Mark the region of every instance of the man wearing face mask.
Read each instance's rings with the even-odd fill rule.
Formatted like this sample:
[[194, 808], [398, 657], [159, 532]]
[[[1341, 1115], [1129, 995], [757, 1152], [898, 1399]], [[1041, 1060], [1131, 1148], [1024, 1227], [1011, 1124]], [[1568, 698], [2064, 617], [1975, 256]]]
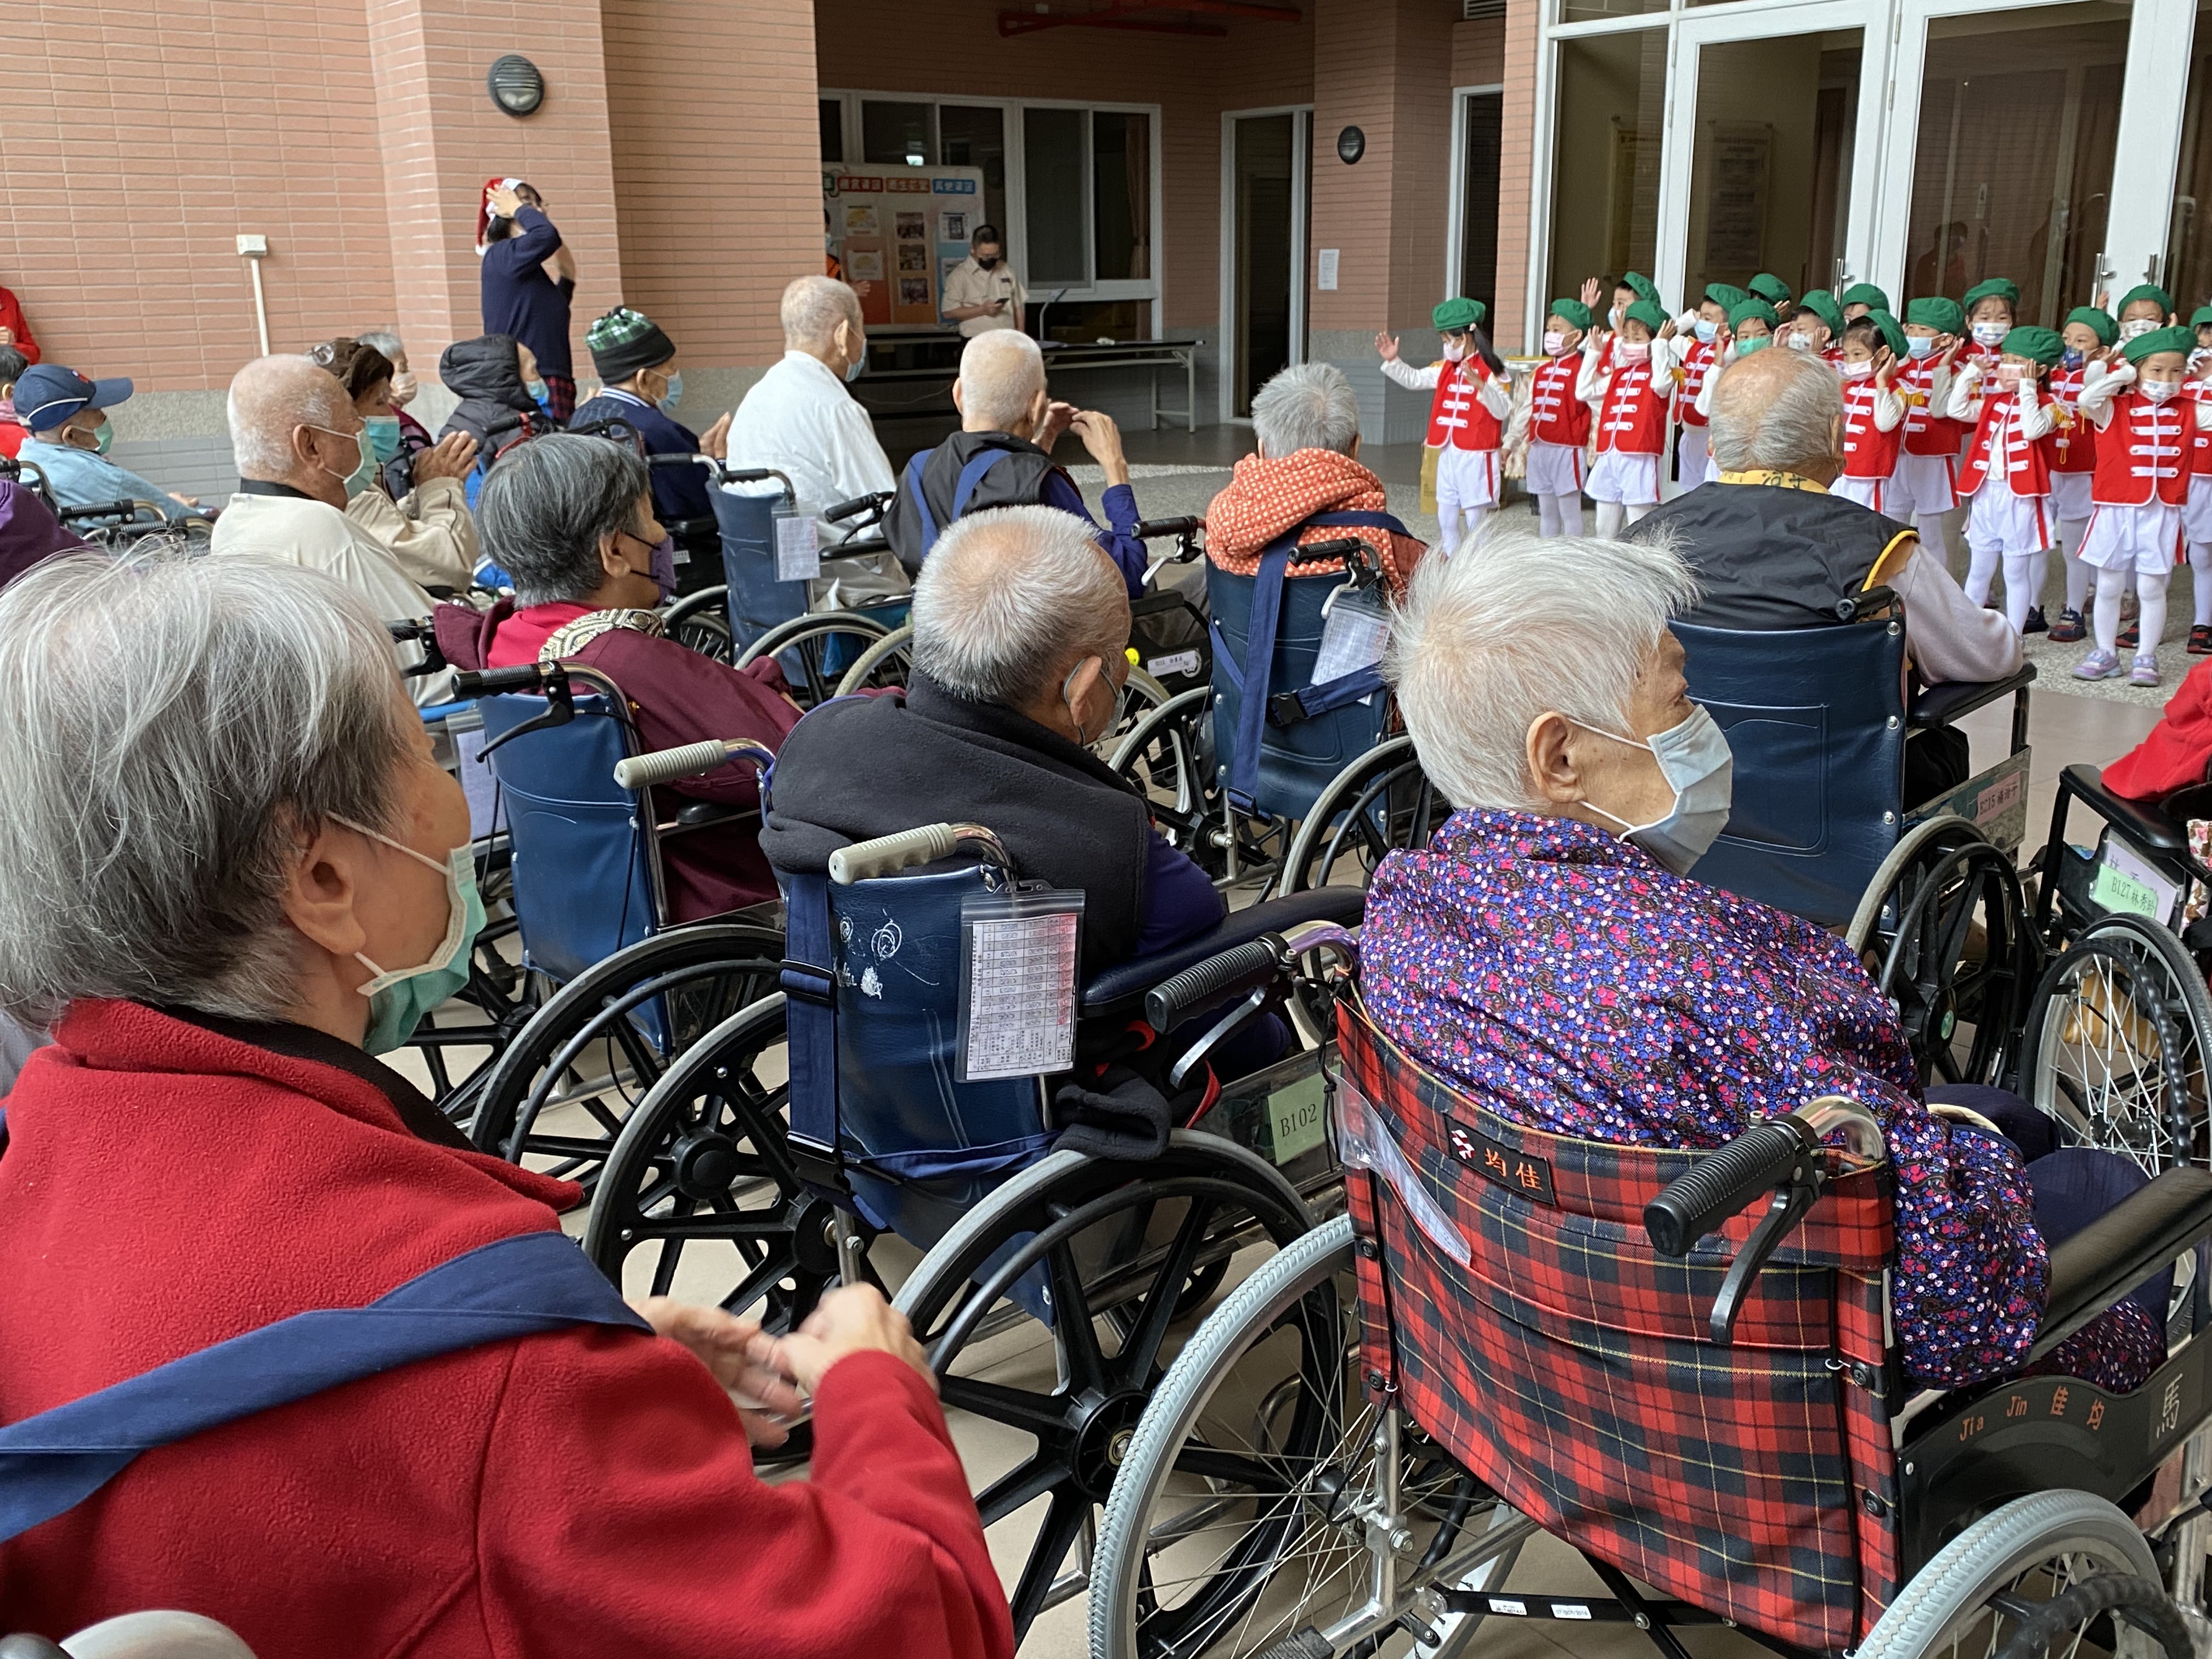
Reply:
[[[512, 580], [515, 594], [484, 612], [448, 605], [435, 612], [439, 646], [459, 669], [503, 668], [536, 662], [573, 661], [605, 672], [622, 690], [646, 751], [702, 741], [751, 739], [775, 750], [799, 716], [772, 657], [737, 671], [665, 637], [656, 608], [673, 592], [666, 535], [654, 514], [647, 465], [630, 446], [579, 434], [552, 434], [520, 447], [489, 472], [477, 511], [484, 551]], [[693, 921], [773, 899], [775, 888], [756, 842], [757, 821], [742, 818], [693, 830], [662, 843], [664, 872], [672, 920]], [[674, 795], [753, 809], [759, 804], [756, 775], [750, 765], [734, 764], [662, 787]]]
[[[240, 483], [217, 522], [210, 544], [210, 556], [251, 555], [325, 571], [364, 598], [379, 617], [388, 622], [428, 617], [434, 601], [403, 569], [390, 550], [346, 514], [349, 485], [373, 450], [366, 423], [337, 378], [305, 356], [278, 354], [250, 362], [232, 380], [226, 405]], [[452, 700], [450, 673], [408, 678], [404, 685], [418, 706], [434, 706]], [[420, 661], [420, 647], [410, 642], [394, 647], [403, 665]]]
[[[702, 438], [673, 417], [684, 398], [683, 377], [673, 341], [642, 313], [619, 306], [592, 322], [586, 337], [604, 388], [578, 407], [568, 425], [579, 432], [615, 422], [629, 428], [646, 455], [704, 453], [719, 458], [723, 453], [732, 417], [726, 413], [717, 419]], [[719, 540], [704, 468], [663, 465], [652, 468], [655, 514], [672, 529], [686, 526], [681, 538], [688, 553], [719, 568]], [[598, 434], [628, 437], [617, 429]]]
[[139, 499], [155, 506], [172, 523], [207, 515], [197, 502], [167, 491], [106, 459], [113, 434], [106, 411], [131, 397], [134, 384], [128, 379], [88, 380], [58, 364], [37, 364], [27, 369], [15, 386], [16, 418], [30, 434], [17, 452], [20, 461], [38, 467], [59, 507], [89, 507]]
[[[1733, 757], [1712, 717], [1689, 700], [1670, 620], [1695, 600], [1694, 577], [1666, 546], [1510, 537], [1494, 539], [1481, 562], [1425, 560], [1395, 623], [1389, 668], [1423, 771], [1455, 810], [1424, 849], [1389, 854], [1371, 880], [1361, 934], [1361, 988], [1376, 1026], [1456, 1089], [1509, 1119], [1553, 1133], [1644, 1146], [1712, 1148], [1823, 1093], [1849, 1094], [1881, 1121], [1897, 1178], [1898, 1263], [1890, 1308], [1909, 1372], [1948, 1386], [2007, 1372], [2026, 1362], [2047, 1296], [2047, 1245], [2064, 1232], [2042, 1209], [2070, 1200], [2078, 1228], [2086, 1181], [2075, 1152], [2033, 1162], [2052, 1149], [2049, 1124], [2017, 1097], [1974, 1091], [1986, 1127], [1929, 1108], [1893, 1009], [1843, 943], [1814, 924], [1698, 882], [1687, 873], [1723, 830], [1731, 809]], [[2132, 1303], [2091, 1326], [2065, 1358], [2110, 1387], [2135, 1388], [2166, 1358], [2158, 1317]], [[1797, 360], [1796, 369], [1836, 380], [1817, 363]]]
[[940, 313], [947, 319], [957, 322], [963, 337], [969, 337], [996, 330], [1024, 330], [1025, 289], [1004, 258], [1001, 236], [994, 226], [979, 225], [971, 236], [971, 254], [945, 277]]

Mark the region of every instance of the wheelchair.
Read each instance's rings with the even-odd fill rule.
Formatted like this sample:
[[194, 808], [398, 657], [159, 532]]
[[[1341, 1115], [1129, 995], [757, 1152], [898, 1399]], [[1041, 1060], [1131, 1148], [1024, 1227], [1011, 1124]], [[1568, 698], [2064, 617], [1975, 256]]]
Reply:
[[20, 1633], [0, 1637], [0, 1659], [255, 1659], [252, 1650], [228, 1627], [200, 1615], [181, 1611], [147, 1611], [118, 1615], [70, 1635], [58, 1644], [40, 1637]]
[[629, 1110], [691, 1040], [769, 989], [784, 951], [774, 904], [677, 927], [669, 923], [662, 850], [673, 838], [752, 816], [711, 803], [659, 798], [653, 786], [728, 763], [768, 769], [774, 756], [753, 743], [693, 745], [678, 771], [644, 764], [621, 689], [605, 675], [577, 664], [537, 665], [456, 674], [456, 690], [477, 702], [485, 739], [478, 754], [497, 780], [499, 822], [511, 848], [513, 911], [521, 945], [520, 1014], [477, 1081], [468, 1131], [478, 1149], [592, 1186]]
[[[1340, 602], [1376, 610], [1382, 569], [1364, 542], [1348, 537], [1274, 549], [1255, 577], [1239, 576], [1207, 566], [1206, 682], [1181, 691], [1137, 724], [1109, 763], [1150, 801], [1163, 834], [1224, 886], [1258, 878], [1283, 895], [1366, 878], [1388, 851], [1423, 845], [1449, 812], [1419, 770], [1409, 742], [1394, 736], [1395, 709], [1371, 662], [1314, 684], [1317, 669], [1344, 665], [1322, 660], [1329, 615]], [[1165, 565], [1198, 556], [1196, 520], [1167, 521], [1182, 545]], [[1299, 566], [1342, 559], [1342, 580], [1300, 577]], [[1376, 514], [1324, 514], [1311, 521], [1325, 526], [1346, 517], [1364, 524]]]
[[[1382, 1037], [1339, 982], [1339, 1065], [1328, 1073], [1332, 1134], [1344, 1162], [1347, 1212], [1261, 1263], [1187, 1342], [1137, 1425], [1100, 1523], [1089, 1613], [1092, 1659], [1217, 1654], [1329, 1659], [1404, 1650], [1430, 1659], [1465, 1653], [1490, 1625], [1535, 1620], [1571, 1651], [1565, 1629], [1632, 1623], [1667, 1659], [1685, 1659], [1684, 1630], [1725, 1623], [1785, 1656], [1854, 1650], [1857, 1659], [1915, 1659], [1924, 1654], [2193, 1653], [2211, 1525], [2199, 1492], [2212, 1468], [2212, 1308], [2199, 1281], [2170, 1321], [2167, 1362], [2131, 1395], [2044, 1371], [1945, 1391], [1910, 1389], [1886, 1316], [1894, 1224], [1881, 1127], [1855, 1102], [1825, 1097], [1706, 1153], [1589, 1141], [1529, 1129], [1488, 1113]], [[2212, 1173], [2173, 1168], [2051, 1253], [2050, 1295], [2030, 1364], [2212, 1235]], [[1605, 1593], [1534, 1591], [1510, 1577], [1540, 1532], [1580, 1550]]]
[[1067, 1055], [978, 1054], [969, 1039], [994, 1024], [963, 1017], [974, 976], [990, 929], [1052, 912], [983, 826], [947, 823], [840, 848], [827, 880], [786, 878], [791, 941], [780, 991], [732, 1015], [686, 1052], [629, 1117], [599, 1180], [583, 1237], [586, 1254], [628, 1294], [675, 1291], [781, 1325], [798, 1319], [833, 1279], [901, 1282], [896, 1300], [931, 1354], [945, 1401], [995, 1424], [1024, 1449], [977, 1498], [987, 1527], [1042, 1503], [1047, 1512], [1012, 1595], [1016, 1631], [1083, 1589], [1091, 1530], [1147, 1395], [1164, 1372], [1172, 1327], [1205, 1304], [1246, 1243], [1286, 1246], [1337, 1201], [1334, 1165], [1322, 1133], [1320, 1053], [1296, 1052], [1251, 1074], [1201, 1090], [1211, 1060], [1254, 1019], [1303, 995], [1316, 963], [1343, 948], [1364, 901], [1352, 889], [1302, 895], [1237, 912], [1209, 933], [1076, 983], [1073, 942], [1049, 919], [1016, 948], [1058, 953], [1019, 968], [1075, 1031], [1078, 1057], [1100, 1044], [1152, 1044], [1203, 1019], [1161, 1084], [1182, 1105], [1159, 1150], [1115, 1158], [1058, 1148], [1045, 1074], [1073, 1065]]

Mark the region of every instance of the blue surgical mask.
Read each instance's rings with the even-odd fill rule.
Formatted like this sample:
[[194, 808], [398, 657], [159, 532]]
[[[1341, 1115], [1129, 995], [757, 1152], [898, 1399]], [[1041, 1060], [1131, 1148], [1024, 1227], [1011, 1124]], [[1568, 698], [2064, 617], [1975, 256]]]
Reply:
[[1907, 356], [1913, 360], [1923, 360], [1934, 355], [1936, 338], [1931, 336], [1908, 336], [1907, 347]]
[[2078, 349], [2068, 348], [2062, 354], [2061, 364], [2063, 368], [2069, 371], [2080, 368], [2084, 361], [2085, 354]]
[[367, 433], [377, 465], [380, 465], [392, 460], [398, 454], [401, 441], [400, 422], [396, 416], [366, 417]]
[[683, 375], [680, 370], [669, 376], [663, 393], [658, 400], [658, 407], [665, 413], [673, 413], [681, 404], [683, 391]]
[[1693, 325], [1694, 336], [1701, 343], [1711, 343], [1716, 339], [1719, 326], [1715, 320], [1700, 316]]
[[548, 396], [548, 386], [541, 378], [524, 381], [525, 393], [543, 409], [546, 405]]
[[386, 970], [360, 951], [355, 957], [372, 975], [358, 989], [369, 1001], [369, 1020], [361, 1045], [369, 1054], [385, 1054], [406, 1043], [422, 1018], [469, 983], [471, 949], [486, 919], [476, 880], [471, 846], [454, 848], [443, 864], [392, 838], [344, 817], [333, 820], [446, 874], [450, 917], [446, 936], [428, 962], [415, 968]]
[[844, 369], [843, 377], [847, 383], [856, 382], [864, 371], [867, 352], [866, 343], [864, 339], [860, 356]]
[[1594, 811], [1623, 826], [1622, 839], [1636, 843], [1673, 873], [1686, 877], [1726, 827], [1731, 809], [1733, 757], [1723, 732], [1701, 704], [1680, 725], [1642, 741], [1577, 721], [1572, 723], [1617, 742], [1650, 750], [1676, 796], [1672, 809], [1658, 820], [1635, 825], [1589, 800], [1583, 803]]

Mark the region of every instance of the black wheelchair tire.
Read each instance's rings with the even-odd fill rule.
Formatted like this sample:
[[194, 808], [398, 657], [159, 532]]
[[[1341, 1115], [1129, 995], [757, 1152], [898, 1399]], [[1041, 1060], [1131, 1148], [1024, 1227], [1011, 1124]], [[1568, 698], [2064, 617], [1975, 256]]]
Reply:
[[[1273, 890], [1285, 895], [1325, 886], [1344, 853], [1351, 851], [1365, 861], [1359, 885], [1364, 886], [1376, 863], [1390, 851], [1422, 848], [1450, 811], [1423, 771], [1410, 737], [1400, 736], [1386, 739], [1346, 766], [1322, 792], [1292, 836]], [[1413, 799], [1403, 815], [1402, 836], [1394, 793], [1410, 788]], [[1379, 801], [1382, 816], [1379, 830], [1371, 814]]]

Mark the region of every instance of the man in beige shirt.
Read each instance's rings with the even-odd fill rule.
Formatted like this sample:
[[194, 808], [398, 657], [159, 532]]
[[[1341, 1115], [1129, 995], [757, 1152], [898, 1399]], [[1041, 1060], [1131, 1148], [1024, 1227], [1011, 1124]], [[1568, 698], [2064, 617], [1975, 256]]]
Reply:
[[968, 338], [998, 329], [1020, 330], [1024, 327], [1025, 290], [1004, 258], [1000, 234], [994, 226], [979, 225], [971, 236], [971, 256], [950, 272], [944, 284], [942, 315], [958, 323], [960, 334]]

